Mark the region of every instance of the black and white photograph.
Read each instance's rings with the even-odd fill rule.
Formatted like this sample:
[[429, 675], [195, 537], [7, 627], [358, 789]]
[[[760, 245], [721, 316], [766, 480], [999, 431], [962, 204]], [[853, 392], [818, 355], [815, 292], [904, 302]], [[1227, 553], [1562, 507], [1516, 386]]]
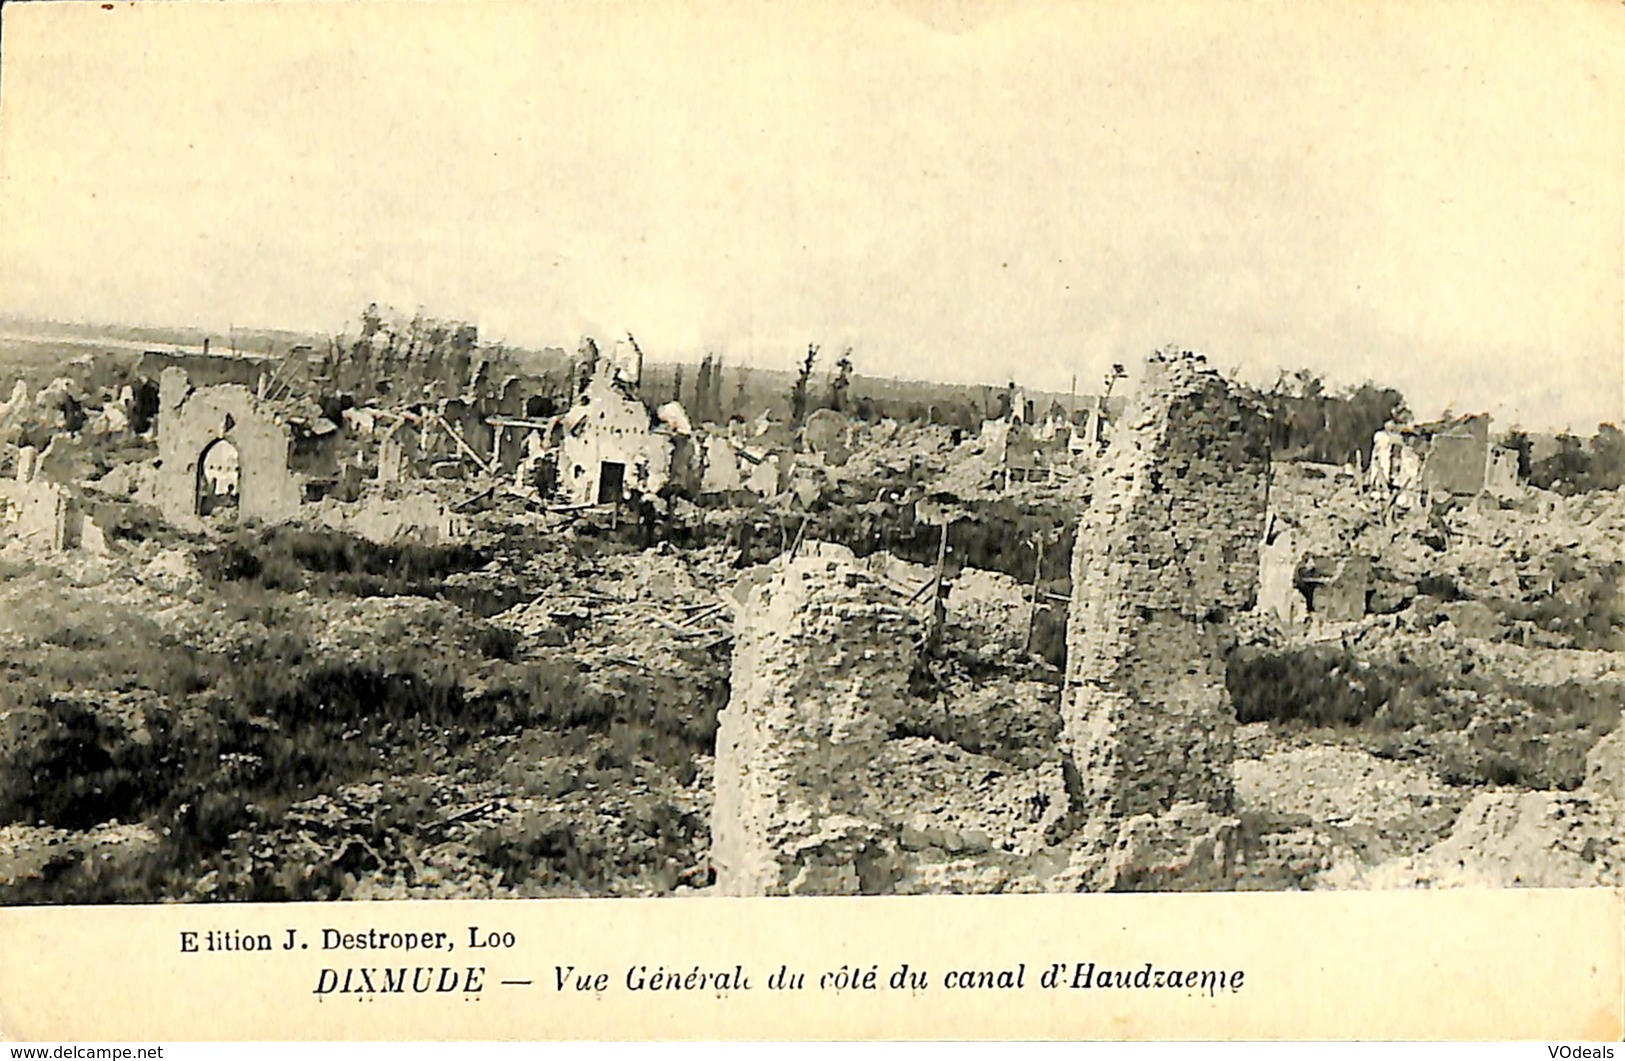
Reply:
[[1622, 887], [1625, 883], [1625, 493], [1621, 177], [1625, 102], [1612, 23], [1586, 2], [1511, 4], [392, 3], [6, 4], [0, 80], [0, 906], [372, 900], [791, 897]]

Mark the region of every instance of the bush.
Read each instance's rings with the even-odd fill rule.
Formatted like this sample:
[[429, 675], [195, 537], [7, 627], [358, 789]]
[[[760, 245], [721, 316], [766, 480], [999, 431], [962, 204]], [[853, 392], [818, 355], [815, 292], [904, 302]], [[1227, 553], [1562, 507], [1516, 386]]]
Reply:
[[167, 749], [154, 740], [137, 741], [115, 720], [76, 699], [50, 697], [39, 702], [31, 715], [40, 729], [32, 738], [14, 742], [0, 770], [0, 822], [40, 822], [54, 827], [83, 830], [111, 820], [134, 821], [163, 802], [169, 788], [162, 765]]
[[1345, 651], [1309, 649], [1277, 653], [1242, 647], [1233, 652], [1228, 662], [1226, 684], [1241, 723], [1300, 721], [1316, 726], [1356, 725], [1370, 720], [1392, 695], [1391, 684]]
[[492, 560], [491, 552], [464, 544], [442, 545], [403, 544], [383, 546], [343, 532], [275, 526], [260, 533], [243, 530], [198, 558], [199, 570], [214, 581], [255, 582], [267, 589], [337, 592], [355, 596], [438, 595], [447, 576], [485, 567]]
[[1242, 649], [1232, 654], [1226, 681], [1240, 722], [1293, 723], [1321, 727], [1357, 727], [1366, 749], [1386, 758], [1425, 757], [1444, 780], [1453, 784], [1514, 784], [1543, 789], [1572, 789], [1583, 781], [1586, 754], [1599, 738], [1617, 726], [1625, 683], [1573, 681], [1554, 686], [1528, 686], [1503, 680], [1469, 667], [1446, 681], [1438, 668], [1409, 661], [1372, 665], [1359, 662], [1343, 649], [1308, 649], [1282, 652]]

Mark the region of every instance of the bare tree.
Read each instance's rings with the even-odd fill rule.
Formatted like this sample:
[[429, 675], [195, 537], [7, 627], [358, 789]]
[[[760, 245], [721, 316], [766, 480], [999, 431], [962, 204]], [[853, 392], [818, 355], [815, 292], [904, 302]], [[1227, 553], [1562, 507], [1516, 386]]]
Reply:
[[796, 381], [792, 388], [791, 399], [792, 423], [798, 425], [803, 422], [808, 411], [808, 387], [819, 349], [817, 344], [809, 343], [806, 354], [801, 364]]
[[854, 368], [851, 357], [852, 351], [849, 346], [837, 362], [829, 384], [828, 407], [838, 412], [845, 411]]
[[1127, 374], [1125, 366], [1120, 363], [1113, 363], [1106, 377], [1103, 399], [1109, 398], [1116, 383], [1121, 380], [1126, 378]]

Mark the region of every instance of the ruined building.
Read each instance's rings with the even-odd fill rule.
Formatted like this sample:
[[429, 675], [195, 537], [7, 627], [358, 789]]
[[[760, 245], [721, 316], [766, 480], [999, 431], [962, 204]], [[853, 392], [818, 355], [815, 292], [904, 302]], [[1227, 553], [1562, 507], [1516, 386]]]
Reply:
[[167, 520], [179, 526], [191, 526], [226, 506], [235, 506], [240, 519], [273, 523], [293, 517], [302, 499], [302, 484], [290, 465], [295, 441], [292, 427], [244, 385], [224, 384], [193, 389], [185, 371], [172, 365], [161, 373], [158, 425], [159, 471], [155, 484], [155, 501]]
[[1487, 492], [1496, 497], [1515, 496], [1518, 492], [1517, 453], [1491, 441], [1491, 417], [1487, 414], [1472, 414], [1421, 424], [1386, 428], [1375, 434], [1367, 480], [1371, 487], [1391, 491], [1400, 504], [1415, 505], [1428, 496], [1468, 498]]
[[568, 501], [578, 504], [596, 504], [617, 501], [634, 493], [655, 494], [670, 480], [675, 434], [664, 426], [658, 431], [629, 374], [612, 362], [598, 366], [574, 406], [564, 416], [558, 463], [560, 491]]
[[1205, 804], [1219, 814], [1231, 809], [1234, 714], [1224, 681], [1226, 615], [1252, 607], [1257, 589], [1259, 542], [1264, 531], [1270, 450], [1265, 420], [1196, 355], [1165, 353], [1152, 357], [1136, 397], [1117, 425], [1077, 535], [1072, 567], [1073, 596], [1068, 618], [1068, 664], [1062, 708], [1065, 734], [1078, 774], [1074, 805], [1095, 824], [1165, 813], [1180, 803]]

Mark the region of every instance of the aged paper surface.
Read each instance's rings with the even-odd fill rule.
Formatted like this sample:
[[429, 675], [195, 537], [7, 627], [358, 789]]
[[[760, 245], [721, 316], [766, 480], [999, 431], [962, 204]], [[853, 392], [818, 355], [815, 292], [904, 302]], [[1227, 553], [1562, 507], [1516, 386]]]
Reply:
[[[1617, 1039], [1621, 1033], [1620, 899], [1614, 891], [1463, 891], [1284, 895], [1028, 896], [847, 899], [351, 903], [326, 905], [5, 910], [0, 987], [7, 1037], [36, 1039], [667, 1039], [806, 1038], [1359, 1039]], [[1227, 986], [1210, 990], [1084, 987], [1090, 962], [1095, 970], [1223, 972]], [[322, 950], [323, 931], [446, 932], [454, 950]], [[221, 929], [271, 935], [273, 952], [182, 953], [182, 933]], [[649, 989], [649, 977], [743, 973], [742, 989]], [[963, 989], [944, 986], [950, 974], [1008, 973], [1010, 986]], [[385, 968], [424, 972], [425, 991], [385, 992]], [[468, 949], [469, 929], [515, 937], [511, 948]], [[341, 980], [346, 967], [371, 967], [377, 992]], [[836, 989], [837, 976], [872, 971], [876, 987]], [[806, 977], [801, 990], [771, 986], [781, 968]], [[311, 949], [283, 951], [290, 927]], [[466, 992], [469, 967], [478, 968], [483, 990]], [[1042, 981], [1059, 964], [1057, 987]]]
[[[1050, 352], [1077, 337], [1095, 361], [1184, 334], [1255, 371], [1301, 360], [1402, 384], [1419, 408], [1481, 407], [1552, 431], [1621, 418], [1621, 112], [1619, 8], [1604, 4], [1377, 5], [829, 3], [801, 11], [755, 6], [327, 3], [7, 5], [0, 77], [0, 172], [4, 177], [0, 312], [89, 320], [320, 325], [364, 288], [384, 298], [480, 308], [491, 331], [531, 339], [618, 328], [630, 302], [676, 347], [720, 342], [746, 363], [821, 326], [896, 352], [875, 373], [982, 383], [1028, 374], [1064, 394], [1070, 363]], [[1618, 1039], [1625, 1028], [1625, 899], [1614, 889], [750, 899], [440, 901], [0, 908], [0, 1037], [50, 1039], [1196, 1038]], [[1515, 134], [1547, 122], [1547, 140], [1503, 144], [1509, 172], [1550, 151], [1549, 212], [1503, 208], [1495, 166], [1462, 185], [1435, 160], [1504, 117]], [[1021, 259], [1031, 235], [1053, 225], [1108, 233], [1086, 270], [1107, 295], [1049, 321], [1017, 317], [1032, 293], [1069, 283], [1055, 262]], [[1533, 97], [1486, 82], [1479, 107], [1435, 116], [1422, 89], [1495, 69], [1583, 71]], [[599, 71], [638, 105], [536, 90], [523, 59]], [[1353, 288], [1374, 290], [1370, 315], [1343, 301], [1284, 350], [1265, 315]], [[1081, 126], [1139, 129], [1130, 155], [1043, 150]], [[1304, 167], [1322, 175], [1304, 199], [1238, 213], [1237, 190], [1271, 187]], [[551, 202], [550, 171], [602, 167], [633, 176]], [[1159, 231], [1116, 229], [1121, 210], [1168, 194]], [[48, 124], [85, 130], [76, 154], [57, 156], [33, 134]], [[948, 306], [977, 353], [942, 353], [935, 327]], [[1518, 303], [1521, 286], [1558, 275], [1564, 298], [1536, 308]], [[382, 950], [327, 943], [370, 931], [421, 942]], [[727, 252], [684, 250], [699, 231], [731, 233]], [[913, 284], [872, 292], [858, 261]], [[1027, 79], [1052, 100], [1075, 93], [1091, 107], [1048, 110]], [[190, 256], [177, 232], [236, 254]], [[1202, 194], [1146, 175], [1193, 172]], [[551, 285], [563, 263], [592, 278]], [[1416, 108], [1383, 81], [1403, 73]], [[671, 202], [660, 224], [633, 207]], [[828, 110], [831, 83], [859, 86]], [[877, 181], [876, 158], [910, 178]], [[1182, 971], [1201, 986], [1155, 986]], [[446, 201], [439, 216], [402, 207]]]

